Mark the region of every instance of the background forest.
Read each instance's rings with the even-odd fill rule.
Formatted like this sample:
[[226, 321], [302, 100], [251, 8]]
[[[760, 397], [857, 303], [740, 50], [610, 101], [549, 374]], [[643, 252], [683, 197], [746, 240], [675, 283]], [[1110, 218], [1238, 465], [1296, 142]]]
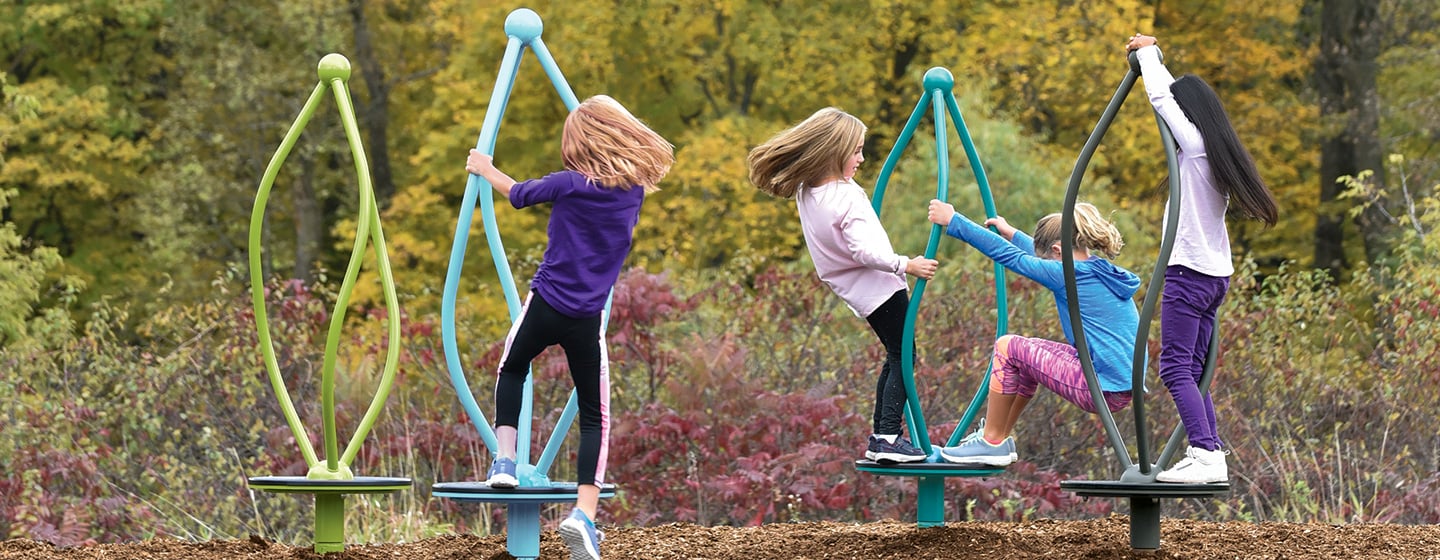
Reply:
[[[1022, 228], [1059, 207], [1074, 158], [1126, 69], [1123, 41], [1136, 31], [1157, 35], [1172, 71], [1201, 74], [1217, 89], [1282, 208], [1278, 227], [1231, 223], [1239, 270], [1222, 315], [1223, 351], [1214, 395], [1231, 456], [1233, 494], [1224, 500], [1184, 502], [1166, 514], [1217, 519], [1440, 523], [1436, 425], [1440, 422], [1440, 149], [1440, 6], [1428, 0], [1183, 1], [603, 0], [508, 3], [485, 0], [222, 1], [218, 0], [0, 1], [0, 535], [78, 544], [154, 537], [309, 539], [309, 501], [247, 490], [245, 476], [305, 472], [258, 358], [246, 259], [249, 218], [261, 173], [315, 82], [320, 56], [344, 53], [404, 312], [399, 381], [355, 468], [358, 474], [413, 477], [412, 492], [351, 500], [351, 538], [393, 541], [492, 528], [494, 511], [429, 498], [430, 483], [481, 477], [490, 458], [455, 399], [441, 353], [439, 302], [466, 177], [462, 165], [480, 130], [505, 44], [503, 20], [516, 7], [534, 8], [546, 23], [543, 38], [577, 95], [611, 94], [676, 145], [677, 165], [643, 210], [629, 269], [616, 288], [610, 335], [615, 423], [610, 462], [622, 495], [604, 504], [603, 522], [737, 524], [824, 519], [862, 521], [913, 516], [913, 483], [857, 473], [881, 350], [865, 327], [814, 279], [791, 202], [765, 197], [745, 181], [747, 148], [824, 105], [844, 108], [870, 125], [860, 182], [869, 186], [920, 94], [920, 76], [931, 66], [947, 67], [1002, 215]], [[333, 103], [325, 103], [300, 138], [268, 204], [263, 261], [281, 366], [304, 415], [317, 415], [320, 357], [340, 271], [347, 265], [358, 205], [353, 165]], [[1018, 427], [1022, 460], [1000, 478], [949, 481], [952, 520], [1101, 516], [1115, 504], [1060, 493], [1058, 480], [1118, 476], [1097, 422], [1052, 397], [1038, 398]], [[995, 334], [994, 281], [984, 258], [949, 239], [921, 310], [916, 376], [934, 439], [947, 437], [978, 386]], [[1082, 196], [1113, 213], [1128, 243], [1119, 263], [1148, 277], [1160, 237], [1164, 161], [1149, 107], [1137, 87], [1092, 164]], [[556, 170], [564, 107], [527, 54], [501, 129], [496, 162], [517, 178]], [[486, 402], [508, 320], [478, 218], [472, 228], [456, 327], [476, 397]], [[339, 363], [341, 426], [353, 426], [369, 401], [385, 350], [380, 285], [369, 262], [354, 299]], [[923, 204], [933, 196], [935, 147], [927, 119], [892, 181], [883, 216], [898, 251], [920, 254], [929, 231]], [[497, 220], [521, 289], [541, 258], [547, 212], [498, 206]], [[1010, 276], [1011, 331], [1061, 339], [1050, 295]], [[570, 389], [562, 358], [553, 350], [535, 365], [541, 443]], [[970, 171], [953, 137], [951, 200], [972, 216], [982, 215]], [[1174, 429], [1173, 407], [1152, 377], [1151, 418], [1160, 437]], [[566, 480], [566, 447], [553, 478]]]

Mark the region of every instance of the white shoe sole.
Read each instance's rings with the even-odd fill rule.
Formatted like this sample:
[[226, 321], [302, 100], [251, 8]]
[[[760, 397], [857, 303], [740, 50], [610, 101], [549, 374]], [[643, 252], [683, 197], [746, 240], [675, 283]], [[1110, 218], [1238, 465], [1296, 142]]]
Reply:
[[570, 551], [572, 560], [600, 560], [598, 548], [598, 543], [590, 543], [584, 528], [578, 526], [580, 522], [567, 519], [560, 524], [559, 529], [562, 539]]
[[928, 457], [886, 453], [875, 453], [873, 460], [877, 462], [888, 463], [906, 463], [921, 462], [925, 461]]
[[510, 489], [518, 487], [518, 480], [514, 476], [503, 474], [498, 474], [489, 478], [486, 482], [487, 485], [492, 488], [503, 489]]
[[958, 457], [949, 455], [941, 450], [940, 457], [948, 463], [957, 464], [975, 464], [988, 466], [1001, 467], [1007, 466], [1013, 463], [1016, 459], [1009, 455], [1001, 456], [982, 456]]

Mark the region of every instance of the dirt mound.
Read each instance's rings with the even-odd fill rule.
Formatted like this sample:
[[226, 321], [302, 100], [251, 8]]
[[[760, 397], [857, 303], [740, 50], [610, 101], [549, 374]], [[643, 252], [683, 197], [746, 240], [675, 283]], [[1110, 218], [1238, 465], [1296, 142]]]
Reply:
[[[852, 524], [830, 522], [777, 524], [754, 527], [705, 527], [681, 523], [642, 528], [608, 529], [601, 550], [607, 559], [697, 560], [793, 560], [816, 559], [912, 560], [943, 559], [1203, 559], [1208, 558], [1298, 560], [1350, 558], [1440, 560], [1440, 526], [1217, 523], [1168, 519], [1163, 521], [1160, 551], [1131, 551], [1127, 517], [1119, 516], [1087, 521], [1039, 521], [1023, 523], [951, 523], [943, 527], [921, 529], [907, 522]], [[340, 553], [318, 556], [307, 547], [292, 547], [257, 538], [197, 543], [163, 539], [134, 543], [65, 548], [23, 539], [0, 542], [0, 559], [125, 559], [148, 560], [288, 559], [373, 560], [508, 559], [503, 535], [487, 537], [452, 535], [412, 543], [355, 545]], [[563, 559], [569, 556], [553, 530], [542, 536], [541, 559]]]

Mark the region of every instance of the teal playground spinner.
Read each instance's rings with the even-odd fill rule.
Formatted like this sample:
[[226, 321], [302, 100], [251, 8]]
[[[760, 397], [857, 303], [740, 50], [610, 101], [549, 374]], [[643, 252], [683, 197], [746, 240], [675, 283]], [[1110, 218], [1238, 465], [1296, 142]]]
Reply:
[[[1000, 474], [1005, 469], [982, 465], [950, 464], [939, 457], [939, 449], [931, 443], [914, 380], [914, 337], [916, 320], [927, 282], [923, 277], [915, 282], [906, 316], [902, 350], [902, 376], [906, 391], [906, 418], [914, 444], [929, 456], [923, 463], [886, 464], [868, 460], [855, 461], [858, 470], [884, 476], [904, 476], [917, 478], [917, 524], [921, 527], [944, 526], [944, 480], [948, 477], [980, 477]], [[997, 213], [985, 171], [953, 94], [954, 77], [946, 68], [936, 67], [928, 70], [922, 78], [923, 93], [886, 159], [876, 183], [871, 205], [879, 215], [889, 178], [923, 117], [927, 106], [932, 106], [936, 141], [937, 182], [936, 199], [948, 201], [949, 159], [946, 114], [953, 120], [975, 178], [987, 217], [996, 217]], [[959, 443], [965, 430], [976, 418], [988, 392], [989, 374], [987, 370], [976, 393], [945, 446], [953, 446]], [[996, 262], [994, 268], [997, 314], [997, 338], [1007, 331], [1008, 315], [1004, 268]], [[943, 228], [932, 224], [924, 256], [931, 259], [935, 258]]]

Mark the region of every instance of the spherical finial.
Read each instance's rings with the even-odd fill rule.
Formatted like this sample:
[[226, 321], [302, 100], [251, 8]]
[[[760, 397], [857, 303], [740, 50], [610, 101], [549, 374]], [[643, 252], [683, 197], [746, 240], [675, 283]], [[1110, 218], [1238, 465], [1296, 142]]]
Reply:
[[543, 24], [537, 13], [527, 8], [521, 8], [513, 11], [507, 16], [504, 27], [506, 34], [518, 38], [524, 42], [529, 42], [539, 37], [543, 30]]
[[317, 72], [321, 80], [328, 82], [334, 79], [348, 80], [351, 73], [351, 67], [347, 58], [341, 54], [335, 53], [325, 55], [320, 61]]
[[942, 67], [934, 67], [925, 72], [922, 82], [923, 87], [927, 92], [936, 89], [953, 90], [954, 84], [954, 78], [950, 71]]

